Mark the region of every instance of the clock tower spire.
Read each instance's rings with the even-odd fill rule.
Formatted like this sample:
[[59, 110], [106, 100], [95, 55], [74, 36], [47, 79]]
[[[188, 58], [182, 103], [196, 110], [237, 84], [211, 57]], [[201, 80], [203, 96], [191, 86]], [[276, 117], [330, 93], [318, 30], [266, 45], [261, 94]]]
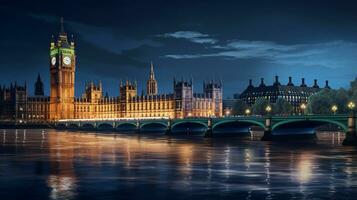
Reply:
[[68, 41], [67, 34], [64, 30], [64, 24], [63, 17], [61, 17], [61, 29], [57, 41], [51, 41], [50, 50], [50, 91], [50, 120], [69, 119], [74, 118], [74, 88], [75, 80], [76, 58], [74, 44], [73, 42], [69, 43]]

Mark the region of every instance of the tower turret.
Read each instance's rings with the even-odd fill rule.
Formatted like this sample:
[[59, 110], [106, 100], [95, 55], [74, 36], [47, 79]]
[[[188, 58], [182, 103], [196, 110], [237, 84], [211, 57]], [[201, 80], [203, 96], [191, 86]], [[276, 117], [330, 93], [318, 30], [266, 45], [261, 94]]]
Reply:
[[305, 83], [305, 78], [302, 78], [302, 81], [300, 87], [307, 87], [307, 85]]
[[100, 99], [102, 98], [103, 94], [101, 83], [101, 81], [100, 80], [98, 84], [95, 84], [92, 80], [91, 83], [88, 85], [86, 85], [85, 97], [92, 102], [96, 102]]
[[293, 82], [292, 81], [292, 77], [289, 77], [289, 81], [287, 85], [288, 86], [294, 86]]
[[266, 86], [264, 82], [264, 78], [261, 78], [261, 82], [259, 86], [260, 87], [265, 87]]
[[174, 95], [175, 101], [176, 117], [180, 118], [189, 116], [192, 111], [193, 107], [192, 103], [193, 97], [193, 86], [191, 82], [185, 81], [181, 77], [181, 81], [178, 81], [174, 80]]
[[133, 84], [132, 82], [128, 81], [127, 80], [123, 86], [123, 83], [120, 87], [120, 96], [121, 100], [127, 100], [125, 101], [129, 100], [134, 97], [137, 96], [137, 87], [135, 83]]
[[325, 82], [325, 88], [327, 89], [331, 89], [331, 87], [329, 85], [329, 81], [327, 79]]
[[253, 89], [254, 87], [252, 81], [252, 79], [249, 79], [249, 84], [247, 88], [248, 89]]
[[275, 76], [275, 81], [273, 85], [276, 86], [280, 86], [281, 85], [279, 81], [279, 76]]
[[319, 88], [317, 81], [317, 79], [314, 79], [314, 83], [313, 88]]
[[[212, 110], [212, 114], [216, 116], [222, 116], [222, 97], [223, 99], [222, 92], [223, 88], [221, 82], [217, 83], [217, 82], [212, 80], [212, 81], [204, 86], [204, 93], [207, 97], [211, 98], [213, 103]], [[252, 85], [251, 87], [253, 87]]]

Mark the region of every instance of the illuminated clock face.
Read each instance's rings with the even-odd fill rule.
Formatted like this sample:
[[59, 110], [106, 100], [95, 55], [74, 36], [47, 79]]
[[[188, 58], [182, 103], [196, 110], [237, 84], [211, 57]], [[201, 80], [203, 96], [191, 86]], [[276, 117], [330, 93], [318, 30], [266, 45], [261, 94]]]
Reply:
[[71, 60], [70, 57], [67, 56], [63, 58], [63, 62], [66, 66], [67, 65], [71, 64]]
[[56, 63], [56, 57], [52, 57], [51, 61], [52, 65], [55, 65]]

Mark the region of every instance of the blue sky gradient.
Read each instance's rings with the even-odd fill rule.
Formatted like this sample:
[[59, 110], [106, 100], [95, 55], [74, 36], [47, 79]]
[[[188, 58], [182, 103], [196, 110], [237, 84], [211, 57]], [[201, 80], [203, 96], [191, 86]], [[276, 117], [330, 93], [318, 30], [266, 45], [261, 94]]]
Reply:
[[312, 84], [314, 78], [318, 79], [322, 87], [327, 79], [333, 88], [348, 87], [350, 81], [356, 77], [357, 55], [357, 4], [353, 1], [218, 1], [171, 1], [155, 0], [151, 1], [125, 0], [100, 2], [100, 6], [89, 1], [64, 1], [60, 4], [48, 1], [35, 1], [30, 2], [22, 1], [5, 1], [0, 3], [0, 18], [2, 25], [0, 36], [0, 67], [2, 72], [0, 76], [0, 84], [9, 84], [11, 80], [25, 81], [29, 84], [31, 93], [38, 73], [43, 77], [47, 95], [49, 91], [49, 43], [51, 36], [59, 31], [59, 20], [62, 15], [65, 20], [65, 29], [69, 35], [73, 34], [76, 42], [77, 57], [76, 96], [83, 92], [85, 82], [102, 80], [104, 88], [111, 96], [117, 96], [119, 92], [119, 82], [126, 79], [137, 80], [139, 85], [139, 91], [144, 88], [148, 76], [150, 61], [154, 64], [160, 92], [171, 92], [173, 77], [189, 79], [193, 77], [196, 91], [201, 91], [203, 80], [222, 80], [224, 85], [224, 95], [228, 97], [245, 89], [249, 79], [253, 79], [254, 84], [257, 84], [262, 76], [268, 84], [273, 82], [273, 77], [278, 74], [282, 83], [288, 83], [288, 76], [292, 76], [295, 83], [300, 83], [300, 78], [305, 77], [308, 84]]

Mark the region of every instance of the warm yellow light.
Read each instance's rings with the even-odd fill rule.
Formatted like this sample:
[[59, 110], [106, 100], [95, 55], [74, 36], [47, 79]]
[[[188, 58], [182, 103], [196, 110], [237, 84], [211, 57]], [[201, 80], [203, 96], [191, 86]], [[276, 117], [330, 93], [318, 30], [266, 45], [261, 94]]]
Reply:
[[230, 110], [227, 110], [226, 113], [227, 116], [230, 115]]
[[303, 102], [300, 106], [301, 110], [305, 110], [306, 108], [306, 104], [304, 103]]
[[251, 113], [250, 109], [248, 107], [245, 111], [245, 114], [248, 115]]
[[334, 104], [331, 108], [331, 110], [335, 113], [338, 109], [339, 108], [335, 105]]
[[313, 161], [310, 157], [303, 155], [302, 155], [299, 160], [297, 167], [297, 172], [296, 176], [300, 183], [308, 183], [313, 177], [313, 170], [312, 165], [313, 167]]
[[265, 110], [267, 111], [265, 112], [269, 112], [267, 113], [271, 112], [272, 109], [270, 105], [268, 105]]
[[348, 107], [351, 111], [352, 110], [355, 108], [355, 103], [351, 101], [351, 102], [348, 103]]

